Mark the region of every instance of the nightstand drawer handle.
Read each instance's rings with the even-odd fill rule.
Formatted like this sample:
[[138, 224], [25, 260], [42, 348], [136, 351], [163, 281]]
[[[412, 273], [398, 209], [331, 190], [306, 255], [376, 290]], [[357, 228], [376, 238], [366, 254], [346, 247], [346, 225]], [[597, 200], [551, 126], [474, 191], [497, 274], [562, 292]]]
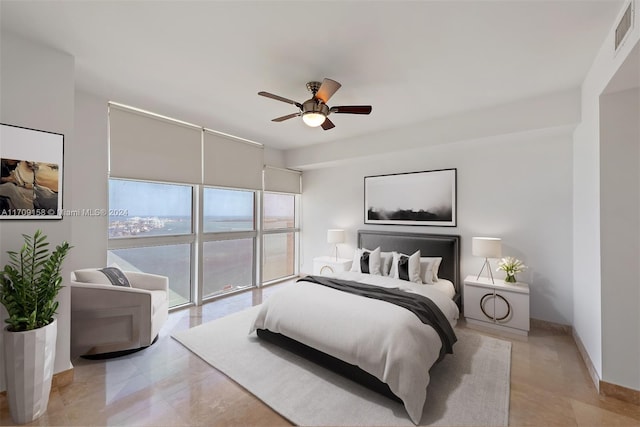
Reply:
[[[494, 316], [490, 316], [484, 309], [485, 299], [489, 297], [493, 297], [494, 295], [493, 293], [488, 293], [483, 296], [480, 301], [480, 307], [484, 315], [489, 318], [496, 321], [501, 321], [506, 319], [510, 317], [511, 311], [511, 307], [508, 301], [502, 296], [498, 294], [495, 294], [495, 296], [503, 300], [505, 303], [507, 307], [507, 313], [503, 317], [497, 318], [494, 319]], [[494, 313], [495, 315], [495, 310]]]
[[326, 272], [330, 273], [334, 273], [333, 267], [326, 265], [320, 269], [320, 273], [321, 275], [325, 273]]
[[492, 293], [488, 293], [483, 296], [480, 301], [480, 306], [481, 310], [486, 317], [492, 320], [493, 320], [493, 316], [488, 315], [484, 308], [486, 298], [492, 297], [495, 295]]

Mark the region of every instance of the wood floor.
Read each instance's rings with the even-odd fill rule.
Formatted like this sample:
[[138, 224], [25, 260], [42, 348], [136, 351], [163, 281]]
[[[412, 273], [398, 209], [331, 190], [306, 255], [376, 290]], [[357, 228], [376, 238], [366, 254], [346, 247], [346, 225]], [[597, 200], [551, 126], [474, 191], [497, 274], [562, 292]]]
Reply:
[[[289, 426], [288, 422], [250, 394], [187, 350], [169, 336], [172, 332], [187, 329], [260, 303], [281, 286], [276, 285], [223, 298], [205, 305], [171, 313], [156, 344], [145, 350], [131, 355], [106, 361], [74, 360], [74, 382], [67, 386], [53, 389], [47, 413], [31, 425], [64, 426], [115, 425], [136, 426]], [[527, 341], [513, 338], [511, 375], [510, 426], [640, 426], [640, 407], [611, 398], [598, 396], [572, 337], [558, 330], [534, 327]], [[12, 425], [5, 398], [0, 400], [0, 425]], [[467, 328], [463, 321], [458, 327]]]

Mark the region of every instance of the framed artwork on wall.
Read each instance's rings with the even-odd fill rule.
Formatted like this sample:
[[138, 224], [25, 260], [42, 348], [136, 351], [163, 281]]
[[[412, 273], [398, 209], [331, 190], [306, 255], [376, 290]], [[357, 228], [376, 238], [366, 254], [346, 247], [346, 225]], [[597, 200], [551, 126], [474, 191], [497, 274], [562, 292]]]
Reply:
[[5, 124], [0, 124], [0, 219], [62, 219], [63, 184], [63, 167], [64, 135], [56, 133]]
[[456, 226], [456, 188], [457, 168], [448, 169], [370, 176], [364, 177], [364, 208], [365, 224], [411, 225], [435, 226], [445, 226], [452, 227]]

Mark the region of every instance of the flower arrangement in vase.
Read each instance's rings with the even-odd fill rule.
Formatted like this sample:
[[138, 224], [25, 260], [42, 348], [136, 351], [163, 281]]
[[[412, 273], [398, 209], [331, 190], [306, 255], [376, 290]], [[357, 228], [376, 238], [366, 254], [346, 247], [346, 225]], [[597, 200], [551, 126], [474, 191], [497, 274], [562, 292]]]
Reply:
[[517, 283], [515, 274], [523, 271], [528, 267], [519, 260], [513, 257], [505, 257], [500, 260], [498, 264], [497, 270], [503, 270], [506, 274], [505, 282], [510, 283]]

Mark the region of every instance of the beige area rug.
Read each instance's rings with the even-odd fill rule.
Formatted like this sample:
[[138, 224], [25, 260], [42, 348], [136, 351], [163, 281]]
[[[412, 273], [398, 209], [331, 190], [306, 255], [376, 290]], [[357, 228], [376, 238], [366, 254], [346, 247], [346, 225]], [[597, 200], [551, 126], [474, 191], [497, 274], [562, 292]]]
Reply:
[[[254, 334], [248, 334], [251, 323], [257, 312], [257, 306], [176, 334], [172, 336], [194, 353], [238, 383], [284, 417], [299, 426], [413, 426], [403, 406], [391, 400], [272, 344], [264, 342]], [[511, 343], [462, 330], [455, 330], [459, 340], [454, 347], [454, 355], [449, 355], [431, 369], [431, 381], [427, 390], [427, 399], [420, 425], [447, 426], [508, 426], [510, 382]]]

